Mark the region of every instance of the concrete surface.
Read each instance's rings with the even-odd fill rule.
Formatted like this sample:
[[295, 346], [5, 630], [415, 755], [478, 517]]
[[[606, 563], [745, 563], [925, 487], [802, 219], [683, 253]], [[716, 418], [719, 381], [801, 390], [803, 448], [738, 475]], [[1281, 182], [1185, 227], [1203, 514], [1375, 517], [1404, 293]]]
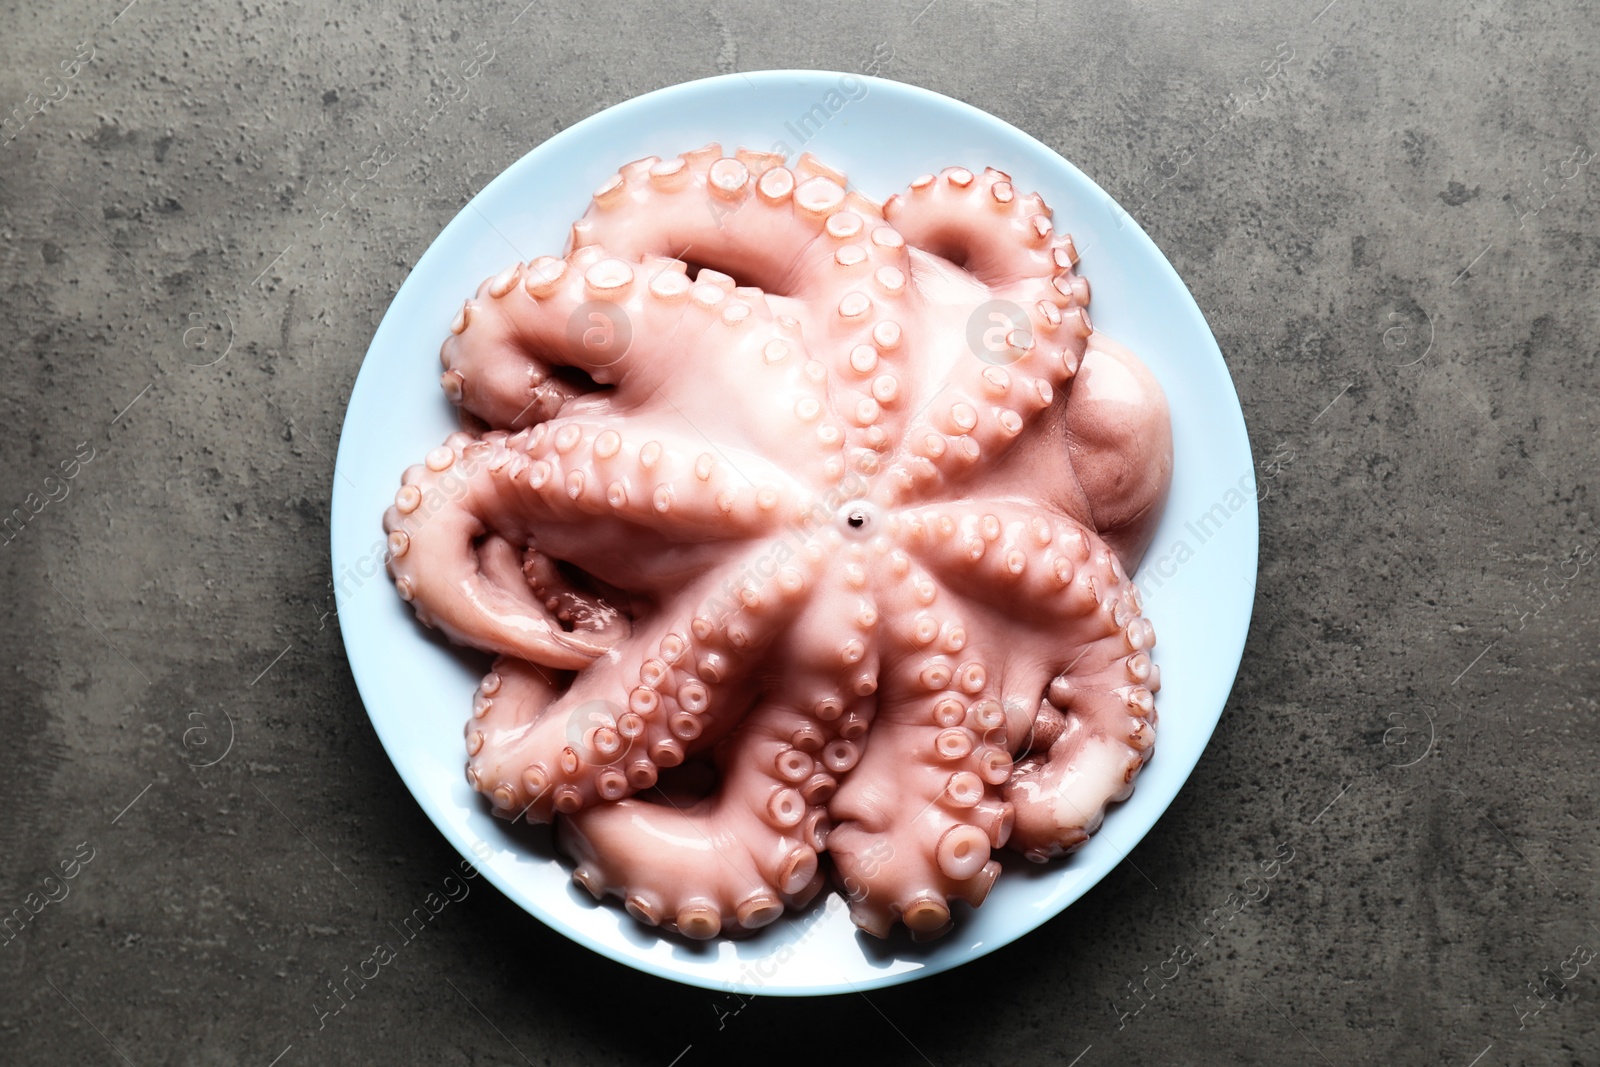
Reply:
[[[1, 510], [27, 509], [1, 545], [0, 906], [57, 896], [0, 948], [0, 1062], [22, 1064], [675, 1064], [852, 1061], [915, 1064], [1600, 1064], [1595, 767], [1599, 567], [1592, 498], [1600, 232], [1594, 170], [1600, 29], [1582, 4], [1341, 0], [1148, 4], [648, 4], [302, 4], [10, 4], [0, 37], [0, 105], [19, 108], [0, 153]], [[888, 41], [886, 74], [973, 102], [1053, 145], [1132, 209], [1189, 283], [1225, 351], [1246, 411], [1265, 495], [1257, 612], [1234, 696], [1208, 753], [1168, 816], [1089, 897], [1024, 941], [953, 973], [864, 997], [730, 1004], [636, 974], [571, 945], [480, 884], [326, 1025], [327, 985], [432, 888], [455, 856], [415, 806], [377, 744], [347, 672], [330, 594], [326, 518], [342, 408], [371, 332], [409, 266], [473, 191], [551, 133], [635, 93], [717, 72], [797, 65], [856, 70]], [[325, 227], [344, 182], [443, 76], [494, 50], [467, 100], [426, 128]]]

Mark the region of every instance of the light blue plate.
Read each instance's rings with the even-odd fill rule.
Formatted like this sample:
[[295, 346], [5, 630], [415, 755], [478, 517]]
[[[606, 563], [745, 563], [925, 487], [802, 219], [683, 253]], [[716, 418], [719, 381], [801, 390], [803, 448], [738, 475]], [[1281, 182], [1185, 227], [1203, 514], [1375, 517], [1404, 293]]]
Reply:
[[[407, 787], [447, 839], [504, 893], [548, 926], [628, 966], [693, 985], [745, 994], [816, 995], [873, 989], [947, 970], [1014, 941], [1062, 911], [1114, 867], [1154, 824], [1192, 772], [1219, 718], [1240, 660], [1251, 611], [1259, 542], [1254, 467], [1239, 403], [1220, 352], [1193, 298], [1157, 247], [1099, 187], [1044, 145], [1006, 123], [962, 103], [900, 83], [827, 72], [771, 71], [724, 76], [666, 88], [610, 108], [552, 137], [499, 175], [444, 229], [400, 289], [373, 339], [350, 398], [339, 449], [332, 507], [332, 557], [340, 620], [352, 670], [376, 731]], [[624, 162], [650, 155], [667, 157], [710, 142], [797, 154], [806, 150], [845, 172], [866, 195], [882, 200], [920, 174], [954, 164], [1007, 170], [1020, 190], [1038, 190], [1054, 208], [1056, 227], [1073, 234], [1092, 288], [1094, 325], [1138, 352], [1159, 378], [1170, 400], [1177, 458], [1167, 512], [1137, 579], [1157, 632], [1162, 681], [1158, 745], [1130, 800], [1109, 814], [1101, 831], [1076, 855], [1044, 867], [1011, 862], [982, 909], [964, 916], [950, 935], [928, 945], [915, 945], [901, 933], [886, 944], [857, 933], [835, 893], [806, 914], [784, 918], [749, 940], [690, 945], [655, 935], [614, 906], [600, 906], [574, 886], [545, 833], [496, 821], [464, 780], [463, 726], [485, 661], [450, 649], [421, 628], [384, 573], [381, 516], [398, 487], [400, 474], [455, 428], [453, 410], [440, 393], [438, 352], [452, 317], [481, 281], [514, 261], [561, 252], [571, 222], [582, 216], [592, 191]]]

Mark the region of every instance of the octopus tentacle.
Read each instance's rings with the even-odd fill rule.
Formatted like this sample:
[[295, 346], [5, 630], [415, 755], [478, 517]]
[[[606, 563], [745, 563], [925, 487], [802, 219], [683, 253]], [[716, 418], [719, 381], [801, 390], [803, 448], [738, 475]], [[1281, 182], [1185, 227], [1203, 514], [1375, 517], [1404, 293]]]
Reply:
[[[657, 653], [697, 651], [702, 656], [729, 656], [732, 650], [725, 645], [695, 642], [683, 633], [662, 624], [642, 631], [618, 650], [620, 658], [602, 677], [583, 671], [563, 694], [535, 716], [522, 714], [508, 728], [485, 732], [486, 742], [469, 763], [478, 788], [503, 809], [523, 813], [530, 822], [550, 822], [556, 812], [569, 814], [600, 801], [615, 801], [656, 783], [661, 768], [679, 765], [697, 737], [733, 726], [750, 698], [740, 684], [709, 686], [705, 679], [666, 663]], [[625, 680], [630, 677], [638, 680], [630, 692]]]
[[[930, 936], [942, 932], [951, 921], [950, 902], [957, 899], [980, 905], [1001, 870], [989, 854], [1008, 840], [1014, 815], [1010, 805], [1000, 800], [995, 785], [1011, 773], [1011, 758], [1002, 746], [983, 743], [1004, 732], [1004, 715], [997, 700], [975, 701], [936, 690], [913, 702], [879, 710], [858, 767], [842, 785], [827, 809], [834, 824], [826, 841], [855, 923], [867, 932], [883, 938], [896, 921], [904, 921], [914, 932]], [[942, 664], [924, 667], [936, 677]]]
[[1114, 627], [1111, 612], [1124, 596], [1137, 596], [1119, 559], [1093, 530], [1067, 516], [1053, 515], [1011, 500], [966, 501], [959, 509], [950, 506], [907, 509], [902, 542], [912, 557], [928, 568], [939, 584], [971, 600], [1031, 622], [1070, 627], [1059, 632], [1063, 643], [1096, 638]]
[[[988, 329], [1003, 332], [1008, 344], [1016, 345], [1015, 354], [990, 360], [989, 349], [962, 346], [938, 390], [921, 404], [917, 418], [907, 424], [888, 466], [905, 493], [931, 494], [944, 486], [959, 485], [995, 468], [1048, 412], [1062, 387], [1077, 373], [1090, 327], [1057, 317], [1054, 324], [1032, 312], [1033, 333], [1015, 328], [1003, 310], [988, 312], [998, 324]], [[968, 329], [981, 331], [983, 327], [964, 322], [948, 326], [946, 335], [969, 337]]]
[[[567, 345], [525, 328], [529, 302], [538, 294], [552, 292], [568, 279], [569, 262], [547, 256], [511, 266], [480, 284], [474, 296], [465, 301], [450, 325], [450, 334], [441, 347], [441, 387], [450, 401], [491, 426], [510, 431], [540, 422], [556, 414], [568, 401], [595, 388], [596, 382], [555, 374], [556, 367], [571, 365], [563, 351]], [[600, 257], [591, 252], [590, 261]]]
[[[624, 166], [596, 190], [592, 205], [572, 230], [572, 248], [599, 244], [625, 255], [649, 254], [693, 259], [778, 296], [806, 298], [832, 284], [835, 248], [830, 237], [820, 240], [830, 225], [837, 231], [883, 220], [880, 206], [846, 188], [846, 177], [805, 154], [791, 171], [781, 155], [743, 150], [728, 158], [715, 143], [671, 159], [645, 158]], [[865, 257], [889, 266], [897, 251], [862, 246]]]
[[[930, 493], [941, 487], [963, 483], [996, 464], [1034, 417], [1048, 406], [1052, 387], [1043, 379], [1023, 380], [1027, 383], [1015, 399], [1016, 406], [982, 402], [976, 389], [963, 389], [953, 383], [932, 400], [918, 420], [908, 427], [895, 467], [906, 472], [906, 489], [914, 487]], [[1044, 382], [1042, 389], [1034, 382]]]
[[[574, 878], [597, 896], [621, 897], [635, 918], [695, 937], [751, 931], [772, 921], [785, 907], [803, 907], [823, 885], [818, 859], [831, 828], [825, 807], [859, 760], [861, 740], [869, 725], [878, 666], [859, 638], [842, 637], [831, 615], [792, 619], [772, 652], [788, 665], [779, 685], [756, 700], [755, 710], [713, 750], [723, 778], [712, 797], [679, 804], [668, 795], [658, 799], [635, 798], [579, 811], [563, 820], [561, 842], [578, 863]], [[794, 592], [796, 580], [827, 582], [811, 590], [813, 600], [855, 601], [854, 630], [866, 637], [879, 621], [865, 594], [834, 576], [818, 575], [838, 539], [826, 535], [810, 539], [799, 554], [808, 566], [778, 572], [778, 584]], [[716, 611], [703, 609], [696, 619], [696, 633], [711, 629]], [[738, 613], [763, 607], [741, 594]]]
[[[640, 578], [629, 560], [616, 558], [611, 539], [591, 531], [587, 546], [562, 539], [574, 520], [604, 519], [635, 532], [653, 529], [669, 537], [698, 542], [742, 527], [753, 535], [777, 525], [778, 507], [790, 498], [772, 487], [747, 490], [723, 487], [699, 477], [695, 449], [665, 448], [654, 439], [629, 447], [612, 431], [585, 434], [583, 425], [569, 423], [509, 436], [495, 431], [480, 439], [457, 433], [406, 473], [394, 505], [385, 512], [390, 572], [403, 599], [413, 602], [420, 619], [458, 641], [563, 669], [581, 668], [614, 644], [624, 630], [583, 627], [569, 632], [531, 588], [519, 565], [495, 566], [508, 552], [499, 546], [540, 541], [548, 555], [569, 559], [605, 580], [609, 568]], [[703, 565], [691, 553], [659, 560], [677, 583]], [[492, 529], [499, 538], [483, 540]]]
[[1090, 644], [1049, 687], [1049, 704], [1061, 710], [1062, 726], [1043, 754], [1024, 756], [1005, 786], [1004, 795], [1017, 811], [1011, 847], [1038, 863], [1077, 849], [1099, 828], [1110, 803], [1128, 798], [1134, 779], [1153, 751], [1156, 720], [1153, 695], [1160, 687], [1159, 671], [1148, 654], [1155, 641], [1153, 629], [1147, 619], [1136, 615], [1116, 631]]
[[490, 794], [493, 815], [512, 820], [522, 814], [515, 806], [516, 796], [502, 781], [519, 773], [521, 768], [507, 768], [497, 756], [498, 749], [491, 747], [485, 752], [491, 738], [522, 729], [539, 719], [568, 688], [572, 676], [570, 672], [553, 671], [517, 657], [498, 656], [475, 692], [471, 717], [463, 729], [469, 761], [466, 768], [466, 780], [475, 789]]
[[991, 169], [980, 175], [956, 166], [918, 179], [906, 193], [886, 201], [885, 214], [911, 244], [915, 287], [933, 309], [955, 307], [972, 315], [961, 319], [935, 315], [936, 327], [919, 329], [918, 348], [927, 347], [927, 338], [956, 337], [966, 340], [939, 368], [940, 390], [918, 403], [926, 415], [907, 427], [890, 467], [905, 492], [960, 481], [994, 467], [1078, 370], [1092, 326], [1084, 309], [1090, 296], [1087, 283], [1072, 271], [1078, 257], [1069, 237], [1052, 235], [1047, 208], [1035, 194], [1020, 195], [1004, 173]]
[[692, 285], [681, 262], [648, 256], [618, 257], [599, 247], [586, 247], [564, 258], [542, 257], [514, 266], [485, 281], [457, 315], [441, 350], [442, 386], [450, 400], [493, 426], [516, 430], [551, 418], [574, 399], [611, 385], [617, 388], [616, 400], [649, 397], [673, 368], [666, 345], [695, 305], [686, 300]]
[[[504, 435], [491, 435], [481, 440], [455, 433], [422, 463], [407, 470], [393, 506], [386, 511], [383, 525], [388, 535], [388, 568], [403, 599], [413, 602], [419, 618], [454, 640], [566, 670], [586, 666], [608, 646], [596, 640], [567, 632], [528, 587], [511, 544], [530, 540], [527, 520], [507, 522], [506, 517], [526, 516], [530, 496], [506, 474], [520, 457], [524, 471], [528, 460], [517, 450], [507, 448]], [[497, 537], [478, 545], [488, 531], [487, 516], [494, 516]]]
[[[924, 297], [911, 282], [911, 263], [902, 239], [890, 226], [874, 226], [869, 241], [878, 255], [869, 257], [858, 242], [841, 244], [834, 253], [836, 278], [833, 284], [845, 290], [831, 308], [822, 308], [810, 319], [832, 379], [832, 402], [846, 429], [846, 447], [851, 468], [870, 477], [878, 472], [881, 458], [899, 440], [914, 402], [905, 363], [912, 353], [904, 346], [901, 322], [912, 321], [923, 313]], [[858, 233], [854, 225], [840, 232]]]
[[787, 907], [804, 906], [820, 887], [819, 858], [828, 831], [823, 806], [806, 798], [803, 788], [819, 761], [789, 741], [795, 733], [814, 724], [800, 711], [771, 703], [759, 706], [718, 751], [721, 785], [714, 795], [688, 806], [636, 797], [581, 811], [562, 820], [560, 842], [578, 862], [573, 878], [599, 899], [609, 894], [621, 898], [634, 918], [698, 939], [758, 929], [777, 919]]
[[1009, 838], [1013, 813], [997, 791], [1012, 771], [1012, 732], [1026, 724], [1012, 721], [998, 697], [1010, 683], [1005, 649], [974, 647], [967, 616], [903, 555], [881, 570], [874, 586], [885, 629], [883, 688], [860, 765], [843, 783], [828, 809], [835, 826], [828, 845], [855, 924], [875, 936], [885, 936], [896, 921], [903, 921], [919, 936], [934, 936], [949, 926], [951, 900], [980, 904], [1001, 869], [989, 854]]
[[[1050, 209], [1036, 193], [1020, 193], [1008, 174], [990, 167], [977, 175], [963, 166], [946, 167], [939, 175], [926, 174], [913, 181], [905, 193], [890, 197], [883, 206], [884, 215], [915, 247], [944, 259], [970, 273], [1001, 298], [1051, 299], [1062, 304], [1088, 304], [1088, 286], [1071, 271], [1078, 257], [1069, 235], [1055, 235]], [[1058, 299], [1030, 282], [1059, 280]]]
[[538, 515], [550, 522], [567, 523], [607, 519], [659, 531], [672, 538], [697, 541], [762, 534], [797, 512], [805, 495], [789, 472], [757, 453], [728, 450], [721, 455], [713, 453], [690, 425], [668, 416], [624, 437], [609, 420], [574, 414], [543, 423], [508, 441], [510, 447], [521, 445], [528, 461], [522, 489], [537, 502]]
[[508, 808], [525, 810], [529, 821], [549, 821], [557, 811], [567, 815], [601, 801], [613, 802], [655, 784], [661, 768], [677, 766], [688, 756], [711, 745], [735, 728], [756, 697], [758, 659], [793, 619], [816, 561], [809, 560], [778, 568], [770, 579], [740, 586], [731, 605], [722, 598], [722, 572], [713, 572], [685, 591], [687, 602], [700, 604], [691, 618], [655, 616], [634, 620], [633, 636], [616, 647], [607, 661], [577, 675], [563, 695], [535, 719], [520, 717], [513, 728], [491, 733], [472, 763], [481, 790]]

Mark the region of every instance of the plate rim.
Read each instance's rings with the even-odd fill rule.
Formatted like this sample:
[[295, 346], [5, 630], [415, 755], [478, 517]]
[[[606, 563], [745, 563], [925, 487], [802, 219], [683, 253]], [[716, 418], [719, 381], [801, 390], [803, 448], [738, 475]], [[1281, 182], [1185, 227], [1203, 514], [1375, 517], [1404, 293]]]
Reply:
[[[1248, 432], [1234, 379], [1202, 309], [1172, 264], [1133, 216], [1091, 178], [1053, 148], [1008, 121], [961, 100], [913, 84], [875, 76], [824, 69], [780, 68], [717, 75], [661, 86], [598, 110], [527, 149], [469, 198], [435, 236], [407, 272], [375, 328], [346, 400], [334, 465], [337, 470], [357, 444], [345, 435], [353, 402], [366, 375], [379, 373], [373, 355], [383, 324], [429, 259], [437, 254], [443, 237], [465, 221], [499, 184], [513, 182], [512, 174], [531, 156], [556, 151], [591, 124], [665, 96], [743, 81], [757, 91], [783, 79], [859, 79], [871, 90], [905, 94], [934, 109], [954, 109], [975, 122], [1023, 140], [1098, 193], [1132, 230], [1132, 240], [1142, 244], [1153, 265], [1185, 294], [1210, 347], [1196, 358], [1216, 358], [1232, 404], [1218, 428], [1222, 434], [1239, 433], [1250, 456]], [[866, 980], [757, 988], [759, 996], [831, 996], [894, 986], [943, 973], [999, 950], [1055, 919], [1117, 869], [1160, 822], [1192, 776], [1209, 745], [1235, 686], [1254, 615], [1255, 589], [1260, 563], [1258, 498], [1251, 494], [1237, 516], [1247, 517], [1250, 594], [1238, 632], [1219, 650], [1219, 673], [1225, 666], [1228, 682], [1191, 763], [1168, 796], [1161, 799], [1149, 821], [1103, 872], [1079, 885], [1058, 904], [1042, 910], [1037, 922], [980, 944], [961, 957], [927, 963], [917, 968], [874, 975]], [[576, 945], [642, 973], [694, 987], [723, 992], [751, 992], [739, 982], [671, 970], [650, 959], [620, 951], [549, 914], [539, 912], [523, 890], [488, 865], [480, 866], [479, 853], [413, 789], [376, 715], [349, 636], [341, 624], [340, 637], [362, 707], [392, 767], [413, 800], [454, 849], [518, 908]], [[332, 478], [329, 537], [330, 557], [334, 576], [343, 562], [339, 535], [349, 520], [341, 520], [356, 489], [344, 489], [336, 473]], [[347, 599], [334, 581], [336, 607], [342, 607]], [[1151, 562], [1148, 552], [1140, 568]]]

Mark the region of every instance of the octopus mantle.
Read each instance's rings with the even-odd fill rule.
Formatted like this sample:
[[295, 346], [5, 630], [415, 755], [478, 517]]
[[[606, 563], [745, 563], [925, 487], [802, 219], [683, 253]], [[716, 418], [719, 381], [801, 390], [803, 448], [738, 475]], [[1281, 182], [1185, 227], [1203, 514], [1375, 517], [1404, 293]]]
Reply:
[[1048, 207], [995, 170], [926, 175], [879, 207], [809, 155], [789, 170], [780, 156], [708, 147], [673, 159], [631, 162], [597, 192], [565, 255], [514, 265], [482, 285], [457, 316], [442, 351], [443, 387], [467, 426], [409, 470], [386, 520], [392, 578], [421, 620], [461, 643], [500, 654], [478, 691], [466, 729], [467, 777], [503, 817], [555, 822], [578, 881], [597, 897], [616, 895], [636, 919], [698, 939], [753, 930], [812, 900], [831, 871], [859, 927], [884, 937], [898, 920], [922, 937], [948, 930], [954, 900], [979, 905], [1002, 870], [992, 852], [1006, 845], [1039, 862], [1077, 849], [1132, 787], [1155, 739], [1153, 633], [1128, 574], [1149, 541], [1171, 474], [1170, 432], [1160, 387], [1132, 354], [1092, 330], [1072, 239], [1053, 231]]

